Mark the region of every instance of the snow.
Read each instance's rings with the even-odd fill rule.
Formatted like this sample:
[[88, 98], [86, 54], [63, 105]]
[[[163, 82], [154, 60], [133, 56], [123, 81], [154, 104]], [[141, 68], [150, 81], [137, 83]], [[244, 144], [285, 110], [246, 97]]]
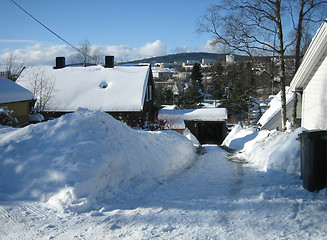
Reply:
[[173, 110], [179, 110], [180, 108], [176, 105], [162, 105], [163, 110], [164, 109]]
[[40, 122], [44, 121], [44, 117], [43, 115], [39, 113], [34, 113], [36, 114], [29, 114], [29, 121], [32, 122]]
[[275, 130], [268, 131], [268, 130], [257, 131], [253, 128], [243, 128], [237, 124], [226, 138], [222, 145], [223, 145], [232, 149], [238, 151], [235, 157], [242, 159], [245, 159], [262, 171], [268, 171], [272, 170], [289, 173], [290, 174], [300, 174], [300, 164], [301, 144], [299, 140], [299, 134], [306, 130], [303, 128], [298, 128], [294, 131], [290, 130], [286, 132], [282, 132]]
[[43, 76], [50, 83], [54, 83], [54, 88], [52, 92], [52, 96], [46, 106], [45, 110], [54, 111], [70, 112], [75, 111], [80, 107], [92, 110], [98, 110], [110, 112], [137, 111], [143, 110], [143, 106], [150, 69], [150, 65], [142, 65], [138, 66], [117, 66], [113, 68], [105, 68], [101, 66], [77, 67], [66, 67], [62, 69], [54, 69], [50, 66], [36, 66], [26, 68], [16, 82], [26, 88], [31, 90], [34, 87], [30, 84], [37, 74]]
[[[258, 122], [261, 126], [263, 126], [279, 112], [281, 111], [281, 93], [279, 92], [276, 96], [275, 95], [269, 103], [269, 108], [264, 113], [261, 117]], [[285, 90], [286, 104], [288, 104], [293, 98], [293, 93], [288, 85], [287, 87], [286, 85]], [[269, 98], [272, 97], [271, 95]]]
[[0, 236], [5, 239], [266, 239], [326, 239], [327, 201], [325, 190], [315, 193], [304, 190], [299, 174], [299, 141], [295, 139], [304, 129], [298, 129], [284, 133], [275, 131], [258, 131], [254, 129], [235, 126], [224, 142], [225, 147], [233, 147], [235, 152], [230, 153], [214, 145], [206, 145], [197, 149], [197, 155], [192, 143], [183, 136], [171, 131], [157, 132], [146, 132], [131, 129], [122, 123], [101, 112], [80, 109], [76, 112], [52, 121], [35, 124], [19, 129], [0, 126]]
[[33, 100], [34, 98], [33, 94], [31, 92], [12, 81], [6, 78], [0, 78], [0, 104], [7, 103], [23, 101], [29, 100]]
[[221, 145], [229, 147], [231, 149], [236, 150], [238, 151], [243, 149], [245, 143], [251, 140], [256, 137], [257, 133], [255, 129], [255, 128], [250, 127], [248, 128], [243, 128], [239, 125], [237, 125], [233, 127], [231, 131], [227, 136]]
[[228, 117], [227, 113], [227, 109], [223, 108], [209, 108], [189, 109], [185, 109], [181, 110], [177, 109], [170, 109], [164, 108], [159, 110], [158, 117], [159, 120], [167, 122], [166, 123], [166, 127], [170, 129], [185, 129], [185, 127], [184, 120], [203, 121], [226, 121]]
[[188, 165], [194, 158], [195, 154], [193, 144], [181, 135], [174, 132], [140, 132], [131, 129], [123, 123], [116, 120], [106, 113], [89, 111], [81, 109], [75, 113], [66, 115], [56, 120], [29, 126], [21, 129], [9, 129], [1, 133], [0, 141], [1, 157], [0, 179], [1, 199], [18, 199], [41, 200], [60, 210], [73, 208], [78, 211], [91, 209], [99, 207], [94, 199], [101, 198], [109, 198], [125, 188], [129, 188], [131, 183], [138, 183], [133, 191], [137, 191], [169, 176], [175, 171]]

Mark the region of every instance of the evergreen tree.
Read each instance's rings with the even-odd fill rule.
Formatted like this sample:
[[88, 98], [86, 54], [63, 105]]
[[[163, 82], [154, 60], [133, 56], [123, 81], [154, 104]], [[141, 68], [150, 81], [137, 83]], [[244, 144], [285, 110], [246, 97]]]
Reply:
[[227, 108], [229, 116], [233, 116], [239, 120], [246, 120], [250, 104], [250, 98], [252, 91], [252, 78], [247, 75], [248, 71], [247, 67], [242, 64], [237, 64], [231, 67], [227, 73], [226, 78], [228, 82], [223, 94], [222, 99], [222, 107]]
[[174, 97], [173, 91], [169, 88], [163, 87], [156, 87], [156, 98], [155, 103], [157, 106], [166, 105], [170, 105], [174, 103], [173, 99]]
[[209, 86], [209, 90], [208, 93], [211, 94], [211, 98], [214, 99], [221, 99], [223, 95], [225, 87], [224, 74], [224, 69], [220, 62], [218, 62], [214, 64], [212, 68], [212, 72], [211, 77], [212, 77], [212, 81]]
[[203, 76], [202, 72], [202, 68], [200, 64], [199, 63], [195, 63], [193, 66], [191, 75], [191, 79], [197, 82], [198, 85], [202, 92], [203, 92], [202, 78]]
[[201, 85], [202, 87], [202, 70], [200, 64], [196, 63], [193, 66], [190, 82], [189, 82], [188, 86], [183, 95], [183, 99], [182, 104], [184, 108], [193, 108], [198, 106], [196, 105], [200, 103], [203, 101], [202, 90]]

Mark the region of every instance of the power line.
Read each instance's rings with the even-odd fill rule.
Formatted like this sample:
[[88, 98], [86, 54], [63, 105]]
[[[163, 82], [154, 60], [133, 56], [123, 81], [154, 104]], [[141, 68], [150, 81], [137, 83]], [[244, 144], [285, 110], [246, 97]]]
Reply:
[[9, 0], [13, 3], [19, 8], [23, 11], [33, 19], [46, 29], [58, 38], [76, 50], [81, 53], [80, 49], [77, 48], [61, 37], [45, 25], [23, 8], [13, 0]]

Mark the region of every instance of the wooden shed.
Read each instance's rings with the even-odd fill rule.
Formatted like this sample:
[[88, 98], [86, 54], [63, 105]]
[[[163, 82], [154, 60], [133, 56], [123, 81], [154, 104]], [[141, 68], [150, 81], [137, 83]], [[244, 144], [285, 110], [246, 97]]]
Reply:
[[199, 109], [186, 109], [182, 110], [164, 109], [160, 109], [158, 116], [159, 121], [164, 121], [166, 129], [171, 129], [176, 131], [181, 132], [181, 130], [189, 129], [192, 134], [196, 137], [200, 144], [221, 144], [225, 138], [227, 134], [226, 122], [228, 117], [227, 113], [227, 109], [223, 108], [201, 108]]
[[4, 109], [12, 111], [12, 116], [16, 118], [19, 126], [23, 126], [29, 123], [29, 114], [31, 109], [34, 105], [35, 101], [33, 94], [28, 90], [17, 84], [13, 81], [6, 78], [0, 78], [0, 108], [4, 108]]

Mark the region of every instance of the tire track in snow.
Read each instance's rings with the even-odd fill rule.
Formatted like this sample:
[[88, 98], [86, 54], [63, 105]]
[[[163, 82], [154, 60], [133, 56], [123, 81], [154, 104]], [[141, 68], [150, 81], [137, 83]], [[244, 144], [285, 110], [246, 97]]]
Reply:
[[5, 221], [6, 221], [14, 223], [16, 222], [14, 218], [10, 214], [4, 207], [0, 206], [0, 218], [4, 220]]
[[[31, 202], [8, 202], [0, 204], [0, 224], [2, 225], [0, 228], [0, 235], [5, 234], [10, 240], [12, 235], [14, 237], [11, 239], [17, 239], [19, 234], [19, 239], [34, 239], [43, 238], [46, 236], [50, 237], [47, 239], [54, 239], [58, 236], [66, 233], [67, 229], [66, 220], [61, 219], [58, 215], [51, 211], [44, 209], [39, 203]], [[3, 224], [10, 226], [10, 228], [6, 228]]]

